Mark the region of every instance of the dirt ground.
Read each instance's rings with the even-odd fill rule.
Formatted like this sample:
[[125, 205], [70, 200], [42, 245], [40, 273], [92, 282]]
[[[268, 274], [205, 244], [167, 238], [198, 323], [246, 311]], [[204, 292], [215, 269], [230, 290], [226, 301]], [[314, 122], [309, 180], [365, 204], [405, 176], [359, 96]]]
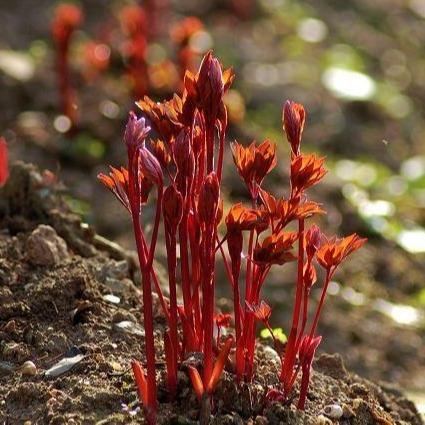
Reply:
[[[129, 365], [132, 358], [143, 359], [143, 332], [140, 305], [140, 292], [134, 282], [137, 276], [133, 254], [95, 234], [69, 211], [57, 195], [54, 182], [49, 174], [40, 174], [34, 167], [20, 163], [12, 171], [11, 178], [0, 196], [0, 301], [0, 333], [1, 339], [0, 381], [0, 417], [5, 424], [94, 424], [143, 423], [144, 419], [137, 406], [137, 396]], [[353, 424], [422, 424], [414, 406], [395, 386], [374, 384], [346, 370], [340, 356], [323, 354], [316, 359], [305, 413], [296, 411], [293, 406], [265, 403], [267, 388], [278, 385], [276, 354], [270, 347], [260, 345], [257, 354], [257, 368], [254, 383], [236, 387], [232, 373], [226, 372], [215, 396], [212, 423], [229, 424], [253, 423], [258, 424], [325, 424], [333, 422], [323, 414], [339, 416], [338, 423]], [[160, 385], [159, 396], [161, 401], [159, 423], [192, 424], [198, 420], [199, 406], [184, 370], [179, 372], [178, 400], [170, 403], [164, 385]], [[155, 312], [156, 321], [158, 379], [163, 376], [165, 367], [160, 339], [164, 326], [158, 305]], [[76, 362], [70, 370], [58, 370], [52, 367], [60, 361]]]

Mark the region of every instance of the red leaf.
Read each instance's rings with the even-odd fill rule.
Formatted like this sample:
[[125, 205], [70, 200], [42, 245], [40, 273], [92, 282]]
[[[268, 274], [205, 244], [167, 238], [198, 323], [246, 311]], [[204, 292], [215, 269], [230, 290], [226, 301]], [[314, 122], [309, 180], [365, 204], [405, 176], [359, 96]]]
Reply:
[[203, 383], [200, 375], [197, 369], [192, 366], [188, 366], [189, 375], [192, 383], [193, 388], [199, 400], [201, 400], [203, 395], [205, 391]]
[[224, 345], [216, 360], [210, 380], [207, 386], [207, 390], [210, 394], [213, 392], [221, 376], [228, 358], [230, 350], [232, 346], [233, 342], [233, 337], [229, 336]]
[[134, 360], [133, 360], [131, 364], [137, 387], [137, 388], [139, 399], [146, 408], [147, 404], [147, 393], [148, 395], [147, 386], [147, 382], [142, 366], [138, 361]]

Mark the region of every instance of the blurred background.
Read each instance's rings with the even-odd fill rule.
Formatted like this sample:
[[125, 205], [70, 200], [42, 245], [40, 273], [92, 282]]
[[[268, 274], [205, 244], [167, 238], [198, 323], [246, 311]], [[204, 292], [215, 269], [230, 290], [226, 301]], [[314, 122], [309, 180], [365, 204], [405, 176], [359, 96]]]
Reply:
[[[289, 150], [281, 128], [282, 103], [288, 98], [304, 104], [308, 114], [303, 149], [325, 155], [330, 172], [322, 185], [310, 193], [313, 199], [323, 203], [329, 214], [320, 223], [326, 231], [342, 234], [357, 232], [369, 238], [369, 243], [339, 272], [331, 286], [320, 329], [324, 337], [321, 350], [341, 353], [350, 368], [368, 378], [386, 382], [388, 386], [399, 384], [423, 405], [425, 386], [425, 138], [425, 0], [314, 0], [300, 2], [292, 0], [149, 0], [141, 2], [89, 0], [65, 4], [47, 0], [23, 0], [16, 2], [0, 0], [0, 133], [6, 138], [11, 160], [23, 159], [52, 170], [65, 185], [63, 191], [69, 205], [100, 233], [132, 249], [133, 243], [129, 220], [113, 198], [96, 182], [96, 175], [110, 164], [117, 166], [126, 160], [121, 137], [129, 109], [136, 109], [133, 102], [146, 94], [159, 101], [180, 91], [185, 67], [195, 70], [204, 52], [212, 48], [225, 67], [233, 66], [237, 78], [226, 98], [230, 119], [227, 141], [249, 142], [268, 138], [278, 144], [280, 163], [265, 185], [281, 196], [287, 187]], [[263, 289], [274, 307], [273, 325], [285, 331], [292, 309], [292, 275], [276, 271]], [[248, 196], [233, 167], [228, 151], [225, 181], [226, 203]], [[228, 297], [231, 291], [223, 284], [219, 293]]]

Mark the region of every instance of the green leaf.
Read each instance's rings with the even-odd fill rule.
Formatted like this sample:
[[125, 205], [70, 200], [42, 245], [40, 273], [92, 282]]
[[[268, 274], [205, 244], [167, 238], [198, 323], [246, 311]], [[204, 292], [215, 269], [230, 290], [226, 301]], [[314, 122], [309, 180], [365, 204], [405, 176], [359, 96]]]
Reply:
[[[288, 342], [287, 341], [287, 337], [283, 331], [283, 329], [281, 328], [276, 328], [272, 329], [274, 337], [282, 343]], [[264, 329], [262, 329], [260, 333], [261, 338], [267, 339], [272, 337], [271, 332], [266, 328]]]

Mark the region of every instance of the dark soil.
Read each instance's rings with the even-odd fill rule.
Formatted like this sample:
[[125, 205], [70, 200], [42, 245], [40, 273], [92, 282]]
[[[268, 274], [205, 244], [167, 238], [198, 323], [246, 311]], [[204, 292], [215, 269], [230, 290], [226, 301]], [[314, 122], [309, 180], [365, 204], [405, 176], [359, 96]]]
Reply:
[[[129, 365], [132, 358], [143, 358], [143, 329], [141, 325], [140, 292], [134, 283], [138, 278], [133, 255], [99, 236], [68, 211], [56, 194], [57, 184], [49, 174], [39, 174], [34, 167], [20, 163], [13, 168], [11, 177], [0, 198], [0, 418], [4, 424], [92, 424], [144, 423], [143, 414], [137, 411], [137, 395]], [[257, 368], [254, 383], [237, 386], [232, 373], [226, 372], [216, 392], [211, 423], [236, 424], [248, 423], [263, 424], [325, 424], [333, 422], [323, 414], [330, 409], [342, 408], [342, 416], [333, 423], [357, 424], [423, 424], [414, 406], [397, 388], [374, 384], [346, 370], [339, 355], [321, 354], [316, 361], [305, 413], [297, 411], [293, 405], [267, 404], [264, 396], [270, 386], [278, 386], [276, 354], [270, 347], [260, 345], [257, 352]], [[199, 405], [183, 370], [179, 374], [178, 400], [170, 404], [163, 384], [159, 389], [160, 406], [159, 423], [191, 424], [199, 421]], [[53, 378], [45, 375], [45, 371], [64, 357], [70, 357], [80, 353], [83, 359], [69, 371]], [[156, 320], [158, 378], [163, 376], [165, 368], [161, 344], [164, 323], [157, 305]], [[21, 366], [29, 359], [36, 367], [35, 374]], [[119, 302], [110, 296], [119, 296]]]

